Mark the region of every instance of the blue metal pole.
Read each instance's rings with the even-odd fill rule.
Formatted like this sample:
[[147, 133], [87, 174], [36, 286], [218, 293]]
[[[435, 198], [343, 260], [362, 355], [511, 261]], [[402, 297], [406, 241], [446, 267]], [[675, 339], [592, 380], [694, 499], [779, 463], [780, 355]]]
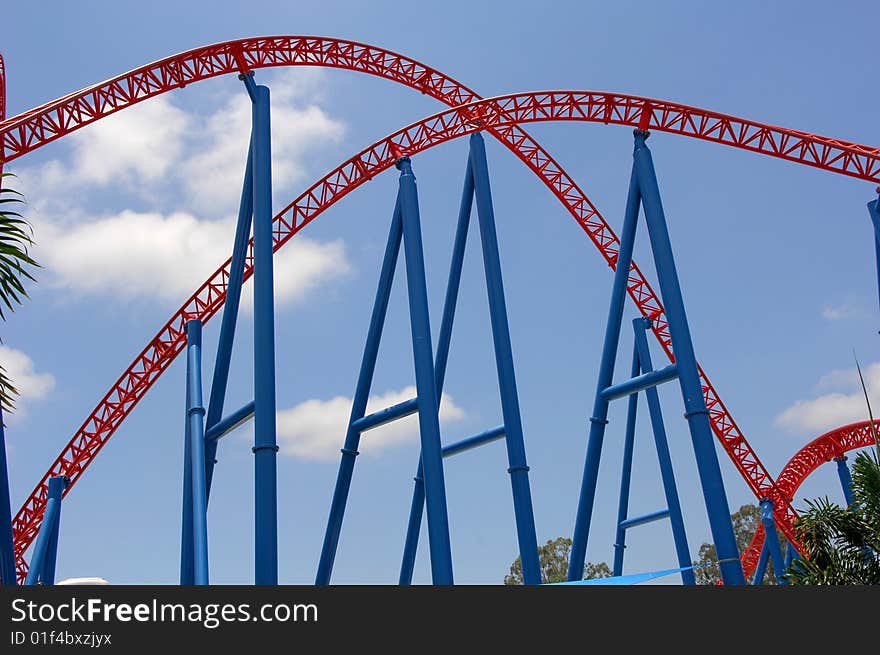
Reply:
[[786, 585], [784, 558], [780, 546], [775, 521], [773, 515], [773, 502], [769, 499], [762, 499], [760, 503], [762, 518], [762, 522], [765, 532], [765, 545], [769, 552], [778, 585]]
[[401, 173], [399, 180], [399, 195], [402, 218], [414, 362], [419, 411], [421, 454], [425, 484], [429, 539], [433, 582], [437, 585], [453, 585], [452, 561], [441, 447], [437, 395], [435, 384], [433, 358], [417, 191], [409, 157], [402, 157], [396, 164]]
[[348, 426], [343, 447], [341, 460], [316, 576], [316, 585], [328, 585], [330, 580], [352, 477], [361, 432], [352, 425], [364, 415], [369, 397], [376, 362], [401, 243], [402, 225], [399, 202], [394, 210], [383, 260], [355, 392]]
[[208, 585], [208, 543], [207, 520], [207, 496], [206, 485], [204, 421], [205, 412], [202, 396], [201, 361], [202, 323], [198, 320], [189, 320], [186, 325], [187, 347], [187, 369], [188, 397], [187, 418], [191, 448], [192, 481], [193, 541], [194, 585]]
[[[464, 180], [444, 303], [435, 362], [435, 385], [438, 401], [442, 396], [455, 312], [460, 285], [460, 281], [473, 201], [474, 180], [471, 165], [468, 161]], [[423, 470], [420, 456], [414, 481], [413, 493], [399, 579], [399, 585], [411, 585], [416, 558], [425, 498]]]
[[270, 105], [270, 93], [267, 87], [261, 85], [256, 87], [254, 95], [252, 135], [253, 141], [253, 171], [254, 303], [255, 444], [253, 448], [255, 460], [255, 584], [260, 585], [276, 585], [278, 580], [277, 535], [276, 402], [275, 387], [273, 264]]
[[602, 391], [602, 395], [605, 400], [610, 401], [648, 390], [678, 377], [677, 365], [671, 364], [661, 369], [646, 372], [617, 384], [612, 385]]
[[[628, 399], [628, 407], [625, 431], [624, 448], [616, 528], [616, 536], [614, 546], [613, 575], [617, 577], [623, 575], [623, 566], [626, 544], [626, 528], [622, 525], [627, 518], [631, 479], [635, 432], [638, 406], [638, 394], [631, 394]], [[634, 343], [631, 371], [631, 377], [637, 376], [640, 372], [638, 352]]]
[[470, 137], [470, 160], [474, 182], [474, 191], [479, 222], [498, 380], [507, 447], [509, 468], [524, 584], [541, 584], [541, 577], [535, 524], [526, 457], [505, 298], [485, 144], [481, 134], [477, 132]]
[[602, 391], [612, 384], [630, 268], [640, 205], [640, 197], [636, 170], [634, 166], [631, 176], [614, 277], [592, 416], [576, 517], [568, 574], [569, 582], [582, 579], [591, 519], [594, 504], [601, 452], [607, 420], [609, 401], [602, 396]]
[[[55, 561], [57, 545], [57, 533], [60, 517], [62, 494], [69, 480], [64, 476], [56, 476], [49, 479], [46, 507], [44, 511], [43, 522], [34, 549], [25, 585], [33, 585], [41, 582], [45, 584], [54, 584]], [[54, 549], [52, 548], [53, 535], [56, 535]]]
[[[184, 430], [184, 457], [183, 472], [180, 566], [180, 585], [194, 585], [194, 557], [193, 524], [192, 468], [192, 446], [190, 421], [186, 419]], [[189, 378], [190, 372], [188, 368], [185, 392], [185, 406], [184, 411], [188, 412], [190, 405], [190, 385]]]
[[645, 143], [648, 133], [636, 131], [634, 159], [638, 177], [639, 191], [644, 204], [646, 221], [664, 303], [686, 411], [711, 530], [718, 555], [723, 582], [728, 585], [745, 584], [719, 464], [700, 379], [687, 319], [651, 153]]
[[[655, 387], [645, 391], [654, 435], [655, 443], [674, 541], [682, 579], [684, 585], [696, 585], [695, 576], [693, 572], [682, 512], [673, 470], [658, 392]], [[653, 369], [646, 333], [651, 323], [647, 317], [640, 317], [633, 320], [636, 347], [638, 351], [642, 371], [648, 372]]]
[[767, 565], [769, 558], [768, 540], [765, 534], [765, 540], [760, 553], [758, 563], [753, 578], [752, 585], [762, 585], [765, 577]]
[[5, 429], [2, 408], [0, 406], [0, 581], [3, 585], [16, 586], [16, 575], [10, 494], [10, 484], [9, 480], [5, 440]]
[[834, 458], [835, 463], [836, 462], [838, 475], [840, 480], [847, 507], [853, 504], [852, 483], [851, 473], [847, 465], [847, 458], [844, 454], [839, 457]]
[[[206, 432], [215, 427], [222, 419], [238, 313], [253, 212], [253, 146], [251, 141], [249, 147], [237, 221], [222, 318], [205, 425]], [[218, 443], [212, 439], [206, 446], [205, 452], [206, 462], [206, 494], [209, 499]]]
[[878, 283], [878, 294], [880, 294], [880, 187], [878, 187], [878, 199], [871, 200], [867, 205], [874, 230], [875, 240], [875, 256], [877, 269]]

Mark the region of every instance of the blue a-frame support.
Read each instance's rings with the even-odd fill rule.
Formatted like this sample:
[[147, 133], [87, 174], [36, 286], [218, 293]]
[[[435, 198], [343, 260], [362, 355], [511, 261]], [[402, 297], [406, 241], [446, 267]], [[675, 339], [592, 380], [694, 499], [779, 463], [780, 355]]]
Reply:
[[62, 498], [63, 493], [69, 483], [69, 479], [65, 476], [56, 476], [49, 479], [46, 505], [40, 530], [36, 540], [27, 576], [24, 585], [32, 585], [39, 584], [50, 585], [54, 584], [60, 526], [60, 521]]
[[[616, 538], [614, 546], [613, 576], [623, 576], [623, 563], [626, 544], [626, 532], [629, 528], [669, 517], [683, 584], [694, 585], [695, 581], [681, 508], [658, 394], [655, 387], [648, 387], [645, 391], [667, 506], [665, 509], [634, 518], [628, 518], [628, 510], [638, 402], [638, 393], [629, 395], [618, 511]], [[633, 320], [634, 342], [631, 379], [636, 379], [639, 375], [654, 372], [646, 334], [651, 324], [650, 319], [639, 317]]]
[[[570, 582], [582, 577], [599, 469], [600, 458], [610, 400], [643, 390], [678, 377], [713, 539], [716, 547], [724, 584], [745, 584], [711, 428], [700, 379], [651, 153], [646, 144], [647, 132], [635, 129], [634, 159], [602, 353], [579, 501], [577, 510], [568, 575]], [[662, 298], [665, 305], [675, 364], [658, 371], [643, 374], [618, 385], [613, 384], [614, 367], [617, 354], [626, 293], [640, 208], [642, 203]]]
[[[361, 432], [418, 411], [422, 446], [407, 533], [400, 579], [401, 585], [411, 582], [423, 506], [427, 507], [432, 577], [434, 584], [453, 584], [442, 458], [502, 438], [506, 439], [517, 530], [526, 584], [540, 584], [536, 536], [520, 417], [484, 142], [479, 132], [472, 136], [437, 350], [436, 359], [432, 355], [416, 184], [409, 158], [401, 158], [397, 165], [401, 172], [399, 189], [354, 399], [315, 583], [329, 585]], [[441, 447], [438, 416], [469, 222], [474, 198], [477, 205], [504, 424], [446, 448]], [[365, 416], [384, 321], [401, 240], [404, 244], [418, 397]]]
[[[255, 585], [275, 585], [278, 580], [276, 455], [277, 451], [274, 334], [274, 307], [271, 166], [270, 95], [268, 87], [255, 84], [252, 72], [240, 75], [252, 103], [252, 127], [221, 326], [207, 413], [202, 401], [201, 346], [201, 322], [193, 319], [187, 323], [187, 380], [180, 580], [182, 585], [208, 584], [207, 507], [219, 439], [245, 421], [253, 417], [255, 425], [254, 459], [255, 509]], [[254, 400], [224, 418], [223, 411], [251, 228], [253, 232], [254, 301]]]

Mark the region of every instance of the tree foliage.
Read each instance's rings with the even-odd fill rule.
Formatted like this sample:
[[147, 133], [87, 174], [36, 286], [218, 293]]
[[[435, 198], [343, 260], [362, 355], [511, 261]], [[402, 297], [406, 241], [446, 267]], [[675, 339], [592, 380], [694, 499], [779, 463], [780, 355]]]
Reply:
[[[572, 542], [571, 538], [559, 537], [552, 540], [548, 540], [545, 545], [539, 547], [538, 552], [542, 583], [564, 582], [567, 578], [569, 559]], [[611, 577], [612, 571], [606, 563], [593, 563], [589, 562], [584, 565], [583, 579], [591, 579]], [[523, 585], [523, 580], [521, 558], [517, 557], [511, 566], [509, 573], [504, 580], [504, 585]]]
[[[751, 542], [756, 530], [761, 523], [761, 508], [754, 504], [747, 504], [740, 507], [731, 517], [738, 551], [741, 553]], [[714, 544], [704, 542], [700, 547], [694, 571], [697, 584], [706, 585], [715, 585], [721, 578], [716, 550]], [[776, 585], [776, 578], [771, 562], [768, 562], [763, 584]], [[778, 531], [777, 537], [784, 553], [785, 550], [785, 537]]]
[[[7, 187], [5, 183], [12, 175], [4, 172], [0, 176], [0, 320], [6, 320], [5, 311], [14, 311], [16, 305], [20, 305], [28, 295], [24, 285], [26, 280], [35, 280], [28, 268], [40, 266], [30, 257], [28, 250], [34, 244], [32, 228], [16, 209], [25, 201], [18, 191]], [[5, 370], [0, 364], [0, 405], [4, 411], [14, 411], [14, 401], [19, 392]]]
[[855, 458], [852, 469], [852, 487], [853, 503], [846, 509], [831, 502], [827, 497], [807, 502], [807, 510], [801, 513], [794, 527], [803, 549], [803, 558], [794, 560], [789, 573], [789, 579], [793, 584], [808, 585], [880, 585], [880, 461], [875, 453], [861, 452]]

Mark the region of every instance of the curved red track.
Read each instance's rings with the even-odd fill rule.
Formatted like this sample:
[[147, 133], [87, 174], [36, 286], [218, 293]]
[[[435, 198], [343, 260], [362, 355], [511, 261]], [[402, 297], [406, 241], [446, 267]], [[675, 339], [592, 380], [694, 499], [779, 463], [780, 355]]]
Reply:
[[[818, 437], [799, 450], [785, 465], [776, 480], [779, 490], [791, 501], [802, 483], [821, 465], [843, 456], [848, 451], [876, 445], [871, 427], [871, 421], [863, 421], [836, 428]], [[748, 553], [750, 558], [759, 557], [766, 536], [762, 525], [759, 525], [751, 543], [743, 553], [744, 558]], [[875, 426], [880, 429], [880, 421], [876, 421]]]
[[[234, 41], [201, 48], [171, 57], [41, 106], [0, 123], [0, 161], [10, 161], [72, 131], [132, 104], [188, 83], [224, 74], [271, 66], [316, 65], [364, 72], [398, 81], [453, 106], [472, 103], [415, 123], [369, 147], [317, 182], [273, 219], [276, 250], [326, 208], [394, 163], [394, 151], [412, 154], [478, 129], [487, 129], [534, 171], [568, 209], [614, 269], [619, 240], [597, 210], [562, 168], [517, 125], [521, 122], [568, 120], [609, 123], [670, 132], [730, 145], [867, 180], [880, 181], [879, 149], [754, 122], [682, 105], [626, 95], [591, 92], [548, 92], [512, 95], [479, 102], [477, 94], [427, 66], [388, 51], [353, 42], [311, 37], [269, 37]], [[190, 318], [210, 319], [225, 301], [228, 260], [172, 317], [112, 387], [45, 474], [14, 519], [18, 571], [20, 576], [28, 569], [22, 556], [38, 532], [45, 503], [47, 478], [62, 473], [71, 477], [72, 486], [131, 410], [183, 348], [183, 323]], [[797, 515], [745, 439], [702, 370], [703, 388], [716, 436], [756, 496], [774, 498], [779, 526], [792, 540], [791, 521]], [[641, 313], [654, 319], [654, 332], [670, 359], [673, 355], [661, 302], [634, 263], [627, 288]], [[250, 257], [246, 277], [252, 273]]]

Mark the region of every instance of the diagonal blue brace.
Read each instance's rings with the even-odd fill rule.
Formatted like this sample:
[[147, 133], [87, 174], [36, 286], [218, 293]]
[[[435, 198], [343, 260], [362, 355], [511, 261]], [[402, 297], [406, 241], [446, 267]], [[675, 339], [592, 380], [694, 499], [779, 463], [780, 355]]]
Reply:
[[[769, 550], [768, 545], [769, 539], [767, 539], [765, 534], [765, 540], [761, 550], [753, 578], [752, 585], [762, 585], [766, 574], [767, 565], [769, 560]], [[788, 563], [786, 563], [787, 568]]]
[[56, 560], [62, 498], [63, 493], [69, 483], [69, 479], [65, 476], [56, 476], [49, 479], [46, 505], [42, 525], [34, 549], [25, 585], [45, 584], [50, 585], [54, 584]]
[[878, 198], [870, 201], [867, 205], [875, 236], [875, 256], [877, 268], [878, 284], [878, 294], [880, 294], [880, 187], [877, 187]]
[[764, 546], [767, 550], [774, 568], [774, 572], [778, 585], [787, 585], [785, 574], [786, 567], [780, 546], [775, 521], [773, 515], [773, 501], [769, 499], [762, 499], [760, 503], [762, 522], [765, 532], [765, 542]]
[[836, 465], [837, 471], [841, 484], [847, 507], [851, 506], [853, 502], [852, 485], [852, 480], [851, 473], [847, 465], [847, 456], [843, 455], [834, 458]]

